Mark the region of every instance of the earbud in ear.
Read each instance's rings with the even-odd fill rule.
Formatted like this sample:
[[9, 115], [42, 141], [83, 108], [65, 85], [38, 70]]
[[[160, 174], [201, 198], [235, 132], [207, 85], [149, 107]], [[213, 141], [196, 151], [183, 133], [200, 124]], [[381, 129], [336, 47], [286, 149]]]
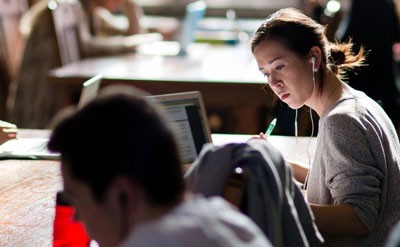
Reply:
[[311, 59], [312, 66], [312, 70], [313, 72], [317, 72], [319, 70], [315, 68], [315, 64], [316, 60], [315, 56], [312, 56]]

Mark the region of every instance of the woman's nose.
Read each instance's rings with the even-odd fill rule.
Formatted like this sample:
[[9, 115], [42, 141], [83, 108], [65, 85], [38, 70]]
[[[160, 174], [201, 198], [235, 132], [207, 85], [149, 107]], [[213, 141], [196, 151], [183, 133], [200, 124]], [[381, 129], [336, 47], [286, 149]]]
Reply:
[[273, 87], [281, 87], [283, 84], [282, 80], [281, 80], [275, 76], [271, 74], [269, 78], [269, 85]]

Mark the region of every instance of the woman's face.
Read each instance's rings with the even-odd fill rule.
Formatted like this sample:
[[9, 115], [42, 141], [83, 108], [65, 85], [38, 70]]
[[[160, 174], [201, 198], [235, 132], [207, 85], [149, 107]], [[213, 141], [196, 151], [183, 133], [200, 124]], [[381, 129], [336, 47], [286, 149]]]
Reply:
[[312, 77], [312, 66], [311, 61], [299, 57], [294, 53], [290, 51], [277, 40], [272, 39], [262, 41], [254, 50], [254, 55], [260, 71], [265, 77], [269, 86], [272, 90], [279, 98], [293, 109], [297, 109], [306, 104], [311, 100], [314, 85]]

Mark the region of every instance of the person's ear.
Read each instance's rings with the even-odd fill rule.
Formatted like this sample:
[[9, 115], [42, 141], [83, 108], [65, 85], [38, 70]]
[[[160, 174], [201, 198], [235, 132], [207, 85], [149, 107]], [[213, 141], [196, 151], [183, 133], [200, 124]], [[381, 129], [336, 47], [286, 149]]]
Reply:
[[129, 233], [131, 227], [131, 223], [135, 221], [139, 214], [138, 209], [140, 206], [138, 202], [140, 198], [137, 187], [129, 178], [122, 176], [116, 176], [110, 184], [108, 191], [107, 196], [108, 209], [113, 217], [113, 223], [118, 234], [122, 239], [126, 237]]
[[310, 63], [312, 64], [313, 72], [317, 72], [319, 69], [321, 65], [321, 49], [319, 47], [315, 46], [310, 49]]
[[316, 61], [316, 57], [315, 56], [311, 56], [312, 70], [315, 72], [317, 72], [317, 70], [315, 66]]
[[115, 206], [117, 210], [119, 210], [123, 208], [125, 210], [135, 204], [137, 193], [135, 193], [136, 189], [136, 186], [129, 179], [125, 177], [120, 176], [116, 178], [115, 179], [110, 185], [108, 196], [107, 200], [109, 200], [111, 204]]

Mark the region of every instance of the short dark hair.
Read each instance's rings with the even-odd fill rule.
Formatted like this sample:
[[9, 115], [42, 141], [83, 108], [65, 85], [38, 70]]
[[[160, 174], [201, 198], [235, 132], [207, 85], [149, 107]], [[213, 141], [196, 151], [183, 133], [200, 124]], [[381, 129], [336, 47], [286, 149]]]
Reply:
[[116, 176], [123, 176], [131, 179], [142, 187], [149, 202], [160, 205], [164, 205], [176, 203], [181, 199], [184, 189], [183, 175], [174, 133], [165, 119], [164, 114], [154, 103], [143, 97], [143, 93], [139, 93], [130, 86], [110, 86], [97, 98], [79, 111], [68, 117], [55, 127], [50, 139], [49, 148], [53, 151], [60, 152], [62, 160], [65, 160], [73, 177], [88, 184], [95, 197], [101, 201], [107, 188]]

